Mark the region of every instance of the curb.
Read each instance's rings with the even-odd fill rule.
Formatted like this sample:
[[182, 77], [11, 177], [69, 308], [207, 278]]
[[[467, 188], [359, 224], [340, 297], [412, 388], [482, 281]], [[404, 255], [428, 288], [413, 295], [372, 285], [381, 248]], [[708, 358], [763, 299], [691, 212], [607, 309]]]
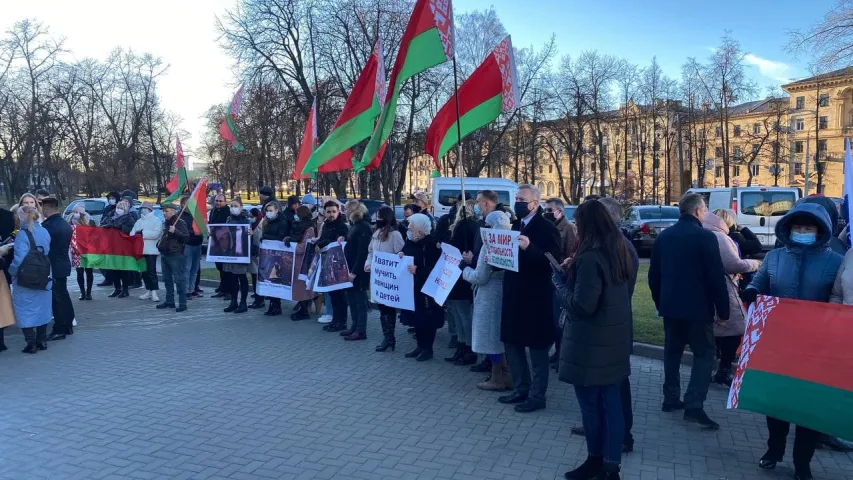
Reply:
[[[638, 356], [663, 361], [664, 357], [664, 348], [661, 346], [654, 345], [635, 342], [633, 345], [633, 350], [632, 354]], [[692, 366], [693, 360], [693, 353], [689, 351], [685, 351], [682, 356], [681, 365]]]

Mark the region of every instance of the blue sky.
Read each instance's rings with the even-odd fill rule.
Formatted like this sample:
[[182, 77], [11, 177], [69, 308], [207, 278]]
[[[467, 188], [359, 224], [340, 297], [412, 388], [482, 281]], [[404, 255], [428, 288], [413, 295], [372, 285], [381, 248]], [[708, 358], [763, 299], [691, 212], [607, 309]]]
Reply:
[[668, 76], [680, 77], [680, 68], [689, 56], [705, 61], [727, 29], [738, 40], [753, 66], [750, 73], [762, 88], [782, 84], [784, 80], [806, 76], [808, 59], [795, 59], [784, 50], [789, 29], [806, 29], [836, 5], [836, 0], [754, 0], [748, 1], [716, 0], [701, 2], [679, 0], [456, 0], [453, 7], [457, 12], [494, 7], [517, 47], [541, 46], [554, 32], [560, 54], [575, 55], [587, 49], [619, 56], [641, 66], [648, 65], [654, 55]]

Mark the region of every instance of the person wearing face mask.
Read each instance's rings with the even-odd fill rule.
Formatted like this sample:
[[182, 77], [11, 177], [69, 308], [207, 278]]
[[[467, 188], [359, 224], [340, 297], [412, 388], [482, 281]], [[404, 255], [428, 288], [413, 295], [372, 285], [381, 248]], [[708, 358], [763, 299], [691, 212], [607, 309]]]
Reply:
[[[302, 264], [306, 249], [310, 245], [307, 240], [313, 240], [315, 233], [311, 210], [308, 206], [302, 205], [297, 208], [295, 214], [291, 228], [290, 236], [285, 238], [284, 243], [288, 245], [294, 242], [297, 244], [294, 261], [294, 266], [298, 269]], [[292, 299], [297, 305], [297, 309], [291, 316], [291, 320], [296, 321], [310, 319], [310, 304], [314, 297], [314, 293], [308, 287], [305, 280], [301, 280], [295, 277], [293, 282], [292, 295]]]
[[67, 287], [67, 281], [71, 271], [71, 265], [69, 251], [73, 230], [69, 224], [62, 219], [59, 202], [56, 198], [48, 196], [42, 199], [42, 210], [45, 218], [41, 224], [50, 236], [51, 253], [49, 255], [51, 266], [52, 290], [52, 306], [54, 321], [52, 332], [46, 339], [49, 341], [66, 339], [66, 335], [72, 334], [72, 323], [75, 317], [74, 310]]
[[[340, 204], [332, 199], [324, 203], [325, 220], [321, 230], [321, 233], [316, 244], [318, 251], [323, 249], [331, 243], [338, 242], [341, 237], [347, 238], [349, 231], [346, 220], [340, 210]], [[329, 332], [338, 332], [346, 330], [348, 302], [346, 294], [344, 290], [338, 290], [324, 294], [328, 297], [332, 307], [332, 317], [331, 322], [323, 327], [323, 330]]]
[[[726, 284], [726, 274], [722, 261], [718, 242], [714, 234], [701, 226], [708, 209], [701, 194], [686, 193], [679, 202], [680, 217], [678, 222], [661, 233], [655, 242], [649, 268], [648, 281], [654, 303], [660, 316], [664, 318], [664, 359], [663, 412], [672, 412], [684, 409], [684, 420], [700, 424], [704, 429], [715, 430], [720, 426], [708, 417], [703, 406], [706, 398], [716, 354], [714, 331], [715, 318], [725, 323], [730, 317], [729, 293]], [[688, 343], [694, 356], [689, 386], [681, 401], [680, 367], [684, 349]]]
[[351, 225], [346, 238], [339, 238], [338, 242], [345, 241], [344, 254], [350, 270], [349, 278], [353, 286], [344, 290], [349, 308], [352, 322], [350, 328], [339, 333], [348, 341], [366, 340], [367, 314], [367, 295], [366, 291], [369, 287], [369, 275], [364, 270], [373, 231], [368, 220], [368, 211], [365, 205], [356, 200], [352, 203], [348, 202], [347, 215]]
[[[229, 205], [224, 195], [218, 193], [214, 199], [214, 205], [209, 214], [208, 225], [222, 224], [226, 223], [231, 214]], [[215, 290], [215, 294], [210, 298], [223, 298], [230, 301], [229, 294], [225, 291], [224, 284], [223, 263], [219, 262], [215, 262], [215, 266], [219, 273], [220, 281], [219, 285]]]
[[[249, 288], [249, 281], [247, 275], [250, 265], [239, 263], [222, 263], [223, 289], [230, 301], [229, 305], [224, 310], [225, 314], [233, 312], [236, 314], [248, 312], [247, 300]], [[242, 201], [238, 198], [234, 198], [229, 205], [229, 215], [224, 224], [242, 225], [246, 228], [236, 230], [236, 234], [247, 237], [251, 235], [250, 229], [251, 221], [245, 214]], [[233, 238], [231, 242], [239, 248], [244, 248], [243, 238]], [[245, 252], [236, 252], [241, 255]]]
[[[70, 247], [70, 255], [72, 267], [76, 269], [76, 274], [78, 286], [80, 290], [79, 301], [92, 300], [91, 294], [94, 278], [94, 272], [92, 268], [81, 268], [81, 256], [74, 235], [72, 235], [72, 239]], [[78, 226], [96, 226], [90, 215], [86, 212], [84, 203], [80, 203], [73, 209], [69, 219], [69, 222], [73, 230]]]
[[577, 238], [577, 230], [574, 224], [567, 219], [564, 215], [564, 203], [558, 198], [550, 198], [546, 201], [544, 217], [554, 223], [560, 235], [560, 251], [561, 255], [558, 259], [568, 258], [574, 251]]
[[146, 270], [142, 276], [146, 292], [138, 298], [142, 300], [151, 300], [155, 302], [159, 302], [158, 291], [159, 290], [156, 264], [160, 253], [158, 249], [157, 244], [161, 237], [163, 232], [163, 224], [153, 213], [153, 208], [150, 202], [143, 202], [139, 208], [140, 219], [136, 221], [130, 235], [141, 234], [144, 242], [143, 255], [146, 262]]
[[412, 351], [405, 354], [405, 358], [414, 358], [420, 362], [432, 359], [436, 331], [444, 325], [444, 312], [442, 307], [435, 302], [433, 298], [422, 293], [422, 289], [433, 267], [440, 257], [441, 251], [432, 235], [432, 223], [429, 217], [420, 213], [410, 216], [407, 238], [402, 250], [397, 254], [401, 258], [408, 256], [413, 257], [413, 264], [407, 267], [407, 271], [414, 276], [414, 311], [402, 310], [400, 316], [400, 322], [404, 325], [415, 328], [417, 347]]
[[[377, 210], [376, 230], [373, 234], [369, 245], [364, 270], [368, 274], [371, 270], [373, 252], [396, 254], [402, 250], [404, 244], [403, 235], [398, 231], [394, 212], [390, 207], [384, 206]], [[376, 347], [376, 352], [384, 352], [390, 348], [393, 352], [396, 347], [395, 329], [396, 319], [396, 309], [379, 303], [380, 320], [384, 338], [381, 344]]]
[[[446, 312], [448, 324], [456, 325], [452, 330], [449, 328], [451, 334], [456, 333], [458, 343], [454, 354], [444, 360], [459, 366], [465, 366], [477, 363], [478, 356], [472, 349], [473, 291], [469, 283], [462, 281], [457, 281], [448, 296], [444, 306]], [[468, 200], [464, 203], [465, 209], [459, 208], [455, 212], [455, 218], [449, 228], [449, 238], [446, 242], [457, 248], [461, 252], [470, 252], [473, 247], [475, 237], [480, 235], [480, 225], [473, 215], [474, 200]]]
[[115, 191], [111, 191], [106, 195], [107, 204], [104, 208], [101, 218], [100, 225], [102, 227], [107, 226], [109, 217], [113, 214], [117, 204], [121, 199], [121, 195]]
[[[130, 204], [126, 201], [122, 200], [117, 203], [115, 208], [108, 218], [106, 228], [112, 228], [121, 230], [124, 233], [129, 235], [133, 228], [136, 221], [134, 216], [130, 211]], [[113, 280], [114, 289], [113, 293], [108, 296], [111, 298], [125, 298], [129, 296], [129, 289], [134, 277], [133, 272], [122, 270], [113, 270], [111, 275]]]
[[501, 338], [505, 347], [507, 360], [515, 383], [513, 392], [498, 399], [500, 403], [515, 404], [514, 410], [520, 414], [545, 409], [549, 370], [549, 350], [554, 341], [553, 299], [555, 291], [551, 281], [551, 267], [546, 253], [559, 258], [559, 234], [554, 224], [543, 217], [540, 207], [541, 192], [533, 184], [520, 185], [516, 195], [514, 209], [517, 219], [512, 228], [520, 233], [518, 239], [519, 249], [518, 272], [506, 271], [504, 275], [501, 321]]
[[249, 217], [252, 221], [251, 225], [252, 237], [252, 251], [251, 262], [249, 266], [249, 270], [252, 282], [252, 293], [253, 302], [247, 308], [256, 309], [265, 308], [265, 302], [264, 297], [257, 294], [258, 268], [258, 255], [263, 233], [263, 229], [264, 215], [260, 209], [256, 208], [252, 208], [249, 213]]
[[[843, 261], [842, 255], [833, 251], [829, 245], [832, 234], [832, 225], [830, 217], [823, 206], [813, 203], [803, 203], [796, 206], [779, 220], [775, 228], [776, 237], [781, 240], [783, 247], [770, 251], [741, 297], [747, 303], [753, 303], [759, 294], [778, 297], [818, 302], [829, 302], [838, 271]], [[812, 478], [810, 465], [820, 433], [797, 425], [793, 455], [795, 479], [808, 480]], [[783, 458], [786, 447], [786, 440], [790, 427], [790, 423], [771, 417], [766, 417], [769, 434], [768, 449], [759, 462], [759, 467], [766, 470], [773, 469]]]
[[[264, 215], [262, 240], [284, 241], [287, 233], [287, 223], [285, 219], [281, 214], [281, 204], [274, 200], [267, 203], [264, 209]], [[269, 309], [265, 313], [266, 316], [276, 316], [282, 314], [281, 303], [281, 299], [270, 297]]]

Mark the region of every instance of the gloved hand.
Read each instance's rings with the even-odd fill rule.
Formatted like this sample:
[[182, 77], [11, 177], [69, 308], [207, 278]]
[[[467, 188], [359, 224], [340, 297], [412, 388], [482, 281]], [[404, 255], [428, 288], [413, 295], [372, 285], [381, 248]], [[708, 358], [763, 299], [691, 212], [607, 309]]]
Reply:
[[290, 237], [285, 237], [283, 242], [286, 247], [289, 248], [290, 248], [290, 244], [291, 242]]
[[749, 305], [755, 302], [759, 293], [756, 289], [749, 288], [741, 292], [740, 295], [741, 300], [746, 304]]

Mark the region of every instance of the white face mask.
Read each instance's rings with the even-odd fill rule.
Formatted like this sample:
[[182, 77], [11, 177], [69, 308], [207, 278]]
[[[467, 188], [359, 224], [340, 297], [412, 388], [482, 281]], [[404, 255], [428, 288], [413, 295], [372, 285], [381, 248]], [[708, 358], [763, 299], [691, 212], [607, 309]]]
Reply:
[[75, 220], [79, 220], [80, 218], [80, 214], [78, 213], [73, 213], [72, 215], [72, 219]]
[[239, 207], [230, 207], [230, 213], [235, 216], [239, 215], [242, 211], [243, 210]]
[[125, 213], [126, 212], [122, 209], [118, 208], [115, 211], [115, 212], [117, 216], [124, 215]]
[[115, 199], [109, 199], [108, 201], [109, 205], [115, 205], [117, 203]]
[[266, 218], [271, 220], [276, 218], [277, 214], [277, 212], [273, 211], [267, 211], [265, 214]]
[[142, 218], [148, 218], [152, 213], [152, 211], [145, 209], [146, 210], [141, 210], [141, 214]]

